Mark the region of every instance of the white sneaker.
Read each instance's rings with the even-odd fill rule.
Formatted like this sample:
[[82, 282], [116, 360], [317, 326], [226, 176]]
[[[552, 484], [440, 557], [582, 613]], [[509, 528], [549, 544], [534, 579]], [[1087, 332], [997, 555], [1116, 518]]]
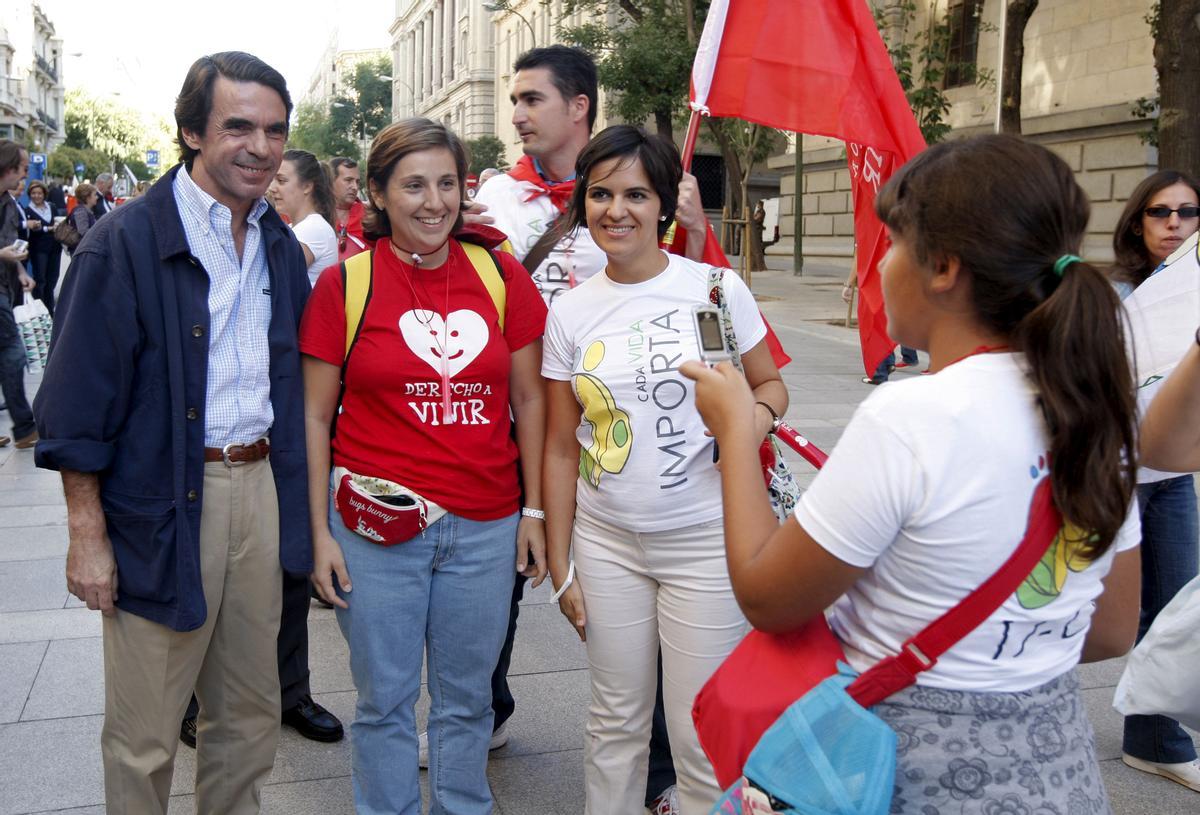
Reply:
[[1194, 791], [1200, 792], [1200, 761], [1180, 763], [1160, 763], [1143, 760], [1127, 754], [1122, 754], [1122, 761], [1128, 766], [1140, 771], [1161, 776], [1188, 788]]
[[676, 785], [671, 785], [661, 793], [653, 802], [648, 811], [651, 815], [679, 815], [680, 810], [677, 789]]
[[[507, 744], [509, 740], [506, 721], [493, 731], [488, 747], [489, 751], [495, 750]], [[418, 761], [420, 769], [427, 769], [429, 765], [429, 740], [427, 730], [419, 733], [419, 752]]]

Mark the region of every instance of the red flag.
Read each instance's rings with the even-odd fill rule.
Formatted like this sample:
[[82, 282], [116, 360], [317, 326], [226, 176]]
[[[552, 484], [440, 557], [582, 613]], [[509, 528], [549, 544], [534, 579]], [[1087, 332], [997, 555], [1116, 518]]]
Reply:
[[[730, 268], [730, 264], [722, 249], [710, 223], [706, 222], [706, 239], [701, 258], [701, 262], [721, 268]], [[765, 341], [777, 368], [781, 369], [792, 361], [764, 315], [760, 311], [766, 330]], [[671, 253], [686, 257], [687, 231], [678, 227], [677, 223], [673, 227], [674, 233], [667, 248]]]
[[692, 75], [692, 107], [715, 116], [739, 118], [781, 129], [838, 138], [846, 142], [852, 180], [859, 291], [859, 326], [865, 371], [870, 375], [895, 345], [887, 335], [882, 296], [876, 266], [887, 249], [882, 225], [874, 213], [874, 196], [893, 171], [926, 146], [865, 0], [712, 0], [697, 52]]

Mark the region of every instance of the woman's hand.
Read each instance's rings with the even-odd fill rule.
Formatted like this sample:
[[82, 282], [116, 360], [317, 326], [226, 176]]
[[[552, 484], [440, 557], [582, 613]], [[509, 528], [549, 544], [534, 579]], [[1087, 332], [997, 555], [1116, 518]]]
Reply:
[[730, 362], [722, 362], [715, 368], [710, 368], [697, 360], [685, 362], [679, 369], [683, 375], [695, 381], [696, 405], [709, 431], [721, 442], [732, 433], [747, 432], [754, 437], [748, 440], [758, 443], [765, 434], [755, 436], [761, 423], [756, 420], [754, 396], [744, 376]]
[[517, 549], [516, 570], [526, 577], [533, 579], [532, 587], [537, 588], [545, 579], [547, 572], [545, 529], [544, 520], [522, 516], [517, 529]]
[[325, 532], [314, 533], [313, 542], [314, 567], [310, 579], [323, 601], [338, 608], [347, 609], [349, 604], [337, 595], [333, 582], [334, 575], [343, 592], [349, 593], [352, 588], [341, 547], [326, 530]]
[[578, 576], [559, 598], [559, 606], [562, 613], [574, 628], [581, 641], [586, 642], [586, 615], [583, 597], [579, 582]]

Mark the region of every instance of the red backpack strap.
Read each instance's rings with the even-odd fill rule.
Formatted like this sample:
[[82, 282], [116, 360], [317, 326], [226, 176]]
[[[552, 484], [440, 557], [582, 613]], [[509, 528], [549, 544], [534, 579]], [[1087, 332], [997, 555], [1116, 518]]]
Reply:
[[933, 667], [940, 656], [984, 622], [1015, 592], [1039, 562], [1062, 527], [1062, 517], [1054, 505], [1050, 478], [1046, 477], [1038, 484], [1032, 500], [1028, 525], [1023, 541], [1003, 565], [977, 589], [923, 630], [905, 642], [899, 654], [885, 658], [859, 676], [847, 689], [847, 693], [864, 707], [870, 707], [914, 683], [918, 674]]

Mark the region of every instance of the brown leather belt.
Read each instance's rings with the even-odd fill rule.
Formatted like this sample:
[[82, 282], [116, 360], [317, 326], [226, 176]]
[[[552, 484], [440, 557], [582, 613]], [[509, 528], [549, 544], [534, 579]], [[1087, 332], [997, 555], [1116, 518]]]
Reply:
[[264, 438], [248, 444], [229, 444], [222, 448], [204, 447], [204, 462], [224, 462], [227, 467], [233, 467], [262, 460], [268, 456], [270, 449], [269, 441]]

